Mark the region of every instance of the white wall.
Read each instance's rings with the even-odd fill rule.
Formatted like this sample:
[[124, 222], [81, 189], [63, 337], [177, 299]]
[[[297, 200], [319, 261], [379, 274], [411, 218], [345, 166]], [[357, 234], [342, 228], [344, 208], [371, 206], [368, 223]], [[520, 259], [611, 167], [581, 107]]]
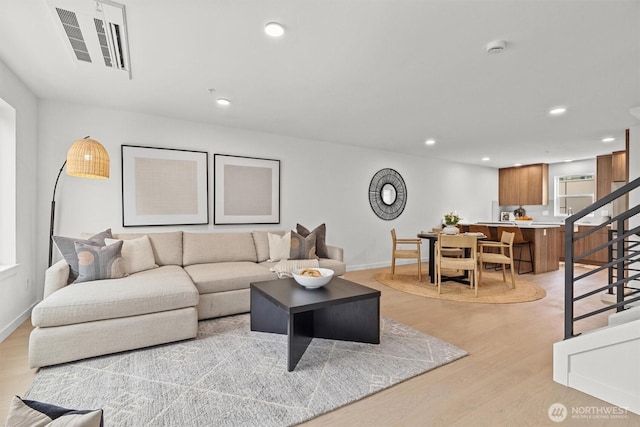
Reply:
[[[0, 60], [0, 97], [16, 110], [16, 145], [15, 149], [16, 165], [16, 263], [20, 264], [13, 275], [0, 279], [0, 342], [30, 315], [30, 309], [36, 301], [37, 295], [36, 289], [40, 281], [41, 271], [36, 269], [36, 246], [41, 243], [36, 241], [36, 207], [37, 193], [36, 178], [37, 170], [35, 162], [37, 158], [37, 101], [35, 96], [23, 83], [4, 63]], [[8, 143], [5, 139], [0, 144]]]
[[[67, 148], [77, 139], [89, 135], [103, 144], [111, 155], [111, 178], [107, 180], [94, 180], [62, 176], [57, 195], [56, 234], [73, 236], [110, 227], [115, 231], [121, 231], [121, 163], [120, 144], [127, 144], [209, 151], [210, 166], [209, 183], [212, 201], [212, 155], [216, 153], [277, 159], [281, 161], [281, 225], [200, 226], [136, 228], [132, 231], [181, 229], [217, 231], [294, 228], [297, 221], [311, 228], [323, 222], [327, 224], [327, 243], [344, 247], [348, 269], [356, 269], [390, 264], [390, 229], [395, 226], [400, 236], [414, 236], [418, 231], [436, 226], [445, 212], [455, 209], [468, 220], [485, 220], [491, 215], [491, 200], [497, 199], [497, 170], [398, 154], [235, 129], [141, 114], [101, 109], [44, 100], [39, 107], [39, 157], [38, 242], [42, 243], [38, 255], [38, 270], [41, 274], [46, 266], [49, 204], [55, 177], [65, 157]], [[371, 178], [378, 170], [387, 167], [395, 169], [403, 176], [408, 188], [408, 202], [402, 215], [394, 221], [380, 220], [371, 210], [368, 199], [368, 188]]]

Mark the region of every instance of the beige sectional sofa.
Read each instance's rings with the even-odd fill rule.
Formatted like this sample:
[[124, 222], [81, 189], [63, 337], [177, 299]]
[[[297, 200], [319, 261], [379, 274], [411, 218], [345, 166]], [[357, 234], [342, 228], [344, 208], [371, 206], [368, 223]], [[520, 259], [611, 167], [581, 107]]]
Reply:
[[[35, 327], [30, 336], [29, 356], [31, 368], [63, 363], [80, 359], [192, 338], [197, 335], [197, 320], [248, 312], [250, 307], [249, 286], [251, 282], [277, 279], [276, 273], [270, 270], [276, 263], [269, 261], [269, 245], [266, 231], [222, 233], [214, 232], [196, 233], [179, 231], [162, 233], [118, 234], [113, 238], [125, 240], [148, 236], [152, 246], [154, 259], [158, 267], [135, 273], [123, 278], [66, 284], [70, 269], [63, 259], [46, 270], [44, 298], [32, 311], [32, 322]], [[320, 267], [332, 269], [336, 275], [343, 275], [346, 269], [342, 248], [327, 245], [329, 258], [318, 259]]]

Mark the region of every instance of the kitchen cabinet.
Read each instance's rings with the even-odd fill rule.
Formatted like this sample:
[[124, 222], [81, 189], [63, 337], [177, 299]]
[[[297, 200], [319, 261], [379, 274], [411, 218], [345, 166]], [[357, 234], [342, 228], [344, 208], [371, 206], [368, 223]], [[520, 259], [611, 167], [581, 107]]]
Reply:
[[[574, 248], [574, 256], [580, 255], [588, 251], [607, 243], [608, 239], [608, 232], [609, 228], [604, 228], [595, 232], [575, 243]], [[597, 265], [605, 265], [608, 261], [608, 250], [605, 248], [591, 254], [584, 258], [577, 261], [579, 263]], [[566, 235], [565, 226], [561, 226], [560, 231], [559, 253], [561, 261], [565, 259], [565, 237]], [[574, 228], [574, 235], [580, 234], [592, 229], [592, 226], [578, 225], [577, 228], [577, 233]]]
[[533, 164], [523, 166], [499, 169], [499, 206], [548, 205], [548, 164]]
[[627, 182], [627, 172], [626, 151], [618, 151], [611, 154], [597, 156], [596, 161], [596, 198], [600, 199], [611, 193], [613, 182]]
[[519, 205], [519, 183], [520, 176], [518, 168], [503, 168], [499, 170], [499, 206], [508, 206]]
[[612, 173], [612, 154], [605, 155], [597, 156], [596, 161], [596, 199], [600, 199], [611, 193]]
[[626, 151], [612, 152], [612, 164], [611, 168], [613, 173], [611, 173], [613, 182], [627, 182], [626, 159]]
[[[558, 241], [560, 237], [560, 227], [556, 227], [540, 228], [523, 228], [522, 230], [525, 240], [531, 241], [533, 246], [533, 264], [534, 274], [538, 274], [558, 270], [559, 266]], [[523, 248], [522, 255], [525, 259], [528, 255], [526, 249]]]

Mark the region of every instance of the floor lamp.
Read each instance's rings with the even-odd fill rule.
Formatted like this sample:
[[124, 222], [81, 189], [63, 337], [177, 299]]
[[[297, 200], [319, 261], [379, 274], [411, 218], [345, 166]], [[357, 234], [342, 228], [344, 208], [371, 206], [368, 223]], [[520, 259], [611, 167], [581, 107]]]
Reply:
[[75, 142], [68, 150], [66, 159], [62, 165], [55, 181], [51, 203], [50, 222], [49, 251], [48, 266], [52, 266], [54, 224], [55, 212], [55, 198], [57, 186], [62, 172], [66, 167], [66, 171], [67, 175], [87, 178], [93, 178], [104, 179], [109, 178], [109, 156], [107, 151], [98, 141], [91, 139], [88, 136]]

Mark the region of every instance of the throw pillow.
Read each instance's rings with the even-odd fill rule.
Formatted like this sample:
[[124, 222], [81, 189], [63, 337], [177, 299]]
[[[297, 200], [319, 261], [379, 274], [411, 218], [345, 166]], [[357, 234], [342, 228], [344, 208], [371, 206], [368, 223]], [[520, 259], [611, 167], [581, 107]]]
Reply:
[[291, 241], [291, 232], [287, 232], [282, 236], [272, 233], [268, 233], [269, 249], [269, 258], [267, 261], [271, 262], [275, 262], [288, 259], [290, 255]]
[[67, 282], [69, 284], [75, 281], [79, 274], [78, 260], [75, 248], [75, 242], [79, 242], [92, 245], [101, 246], [105, 245], [104, 240], [107, 238], [112, 238], [111, 228], [86, 239], [73, 238], [58, 236], [53, 236], [53, 239], [59, 251], [69, 266], [69, 276]]
[[103, 409], [91, 410], [77, 410], [69, 409], [46, 403], [24, 399], [14, 396], [11, 402], [8, 416], [4, 426], [13, 427], [23, 426], [36, 427], [53, 426], [66, 427], [103, 427]]
[[79, 266], [79, 275], [75, 283], [95, 280], [108, 279], [112, 279], [124, 277], [126, 273], [124, 263], [121, 256], [123, 241], [118, 242], [107, 246], [95, 246], [86, 244], [79, 242], [75, 243]]
[[123, 242], [121, 254], [127, 274], [134, 274], [134, 273], [159, 267], [155, 262], [153, 250], [150, 239], [147, 235], [145, 235], [139, 238], [127, 240], [111, 239], [105, 239], [105, 244], [108, 245], [121, 241]]
[[305, 227], [297, 223], [296, 232], [305, 237], [312, 233], [316, 233], [316, 255], [320, 258], [329, 258], [328, 250], [326, 243], [326, 224], [323, 223], [314, 229], [315, 230], [310, 231]]
[[317, 258], [316, 253], [316, 236], [315, 232], [312, 233], [305, 237], [292, 230], [291, 235], [291, 246], [289, 259], [313, 259]]

